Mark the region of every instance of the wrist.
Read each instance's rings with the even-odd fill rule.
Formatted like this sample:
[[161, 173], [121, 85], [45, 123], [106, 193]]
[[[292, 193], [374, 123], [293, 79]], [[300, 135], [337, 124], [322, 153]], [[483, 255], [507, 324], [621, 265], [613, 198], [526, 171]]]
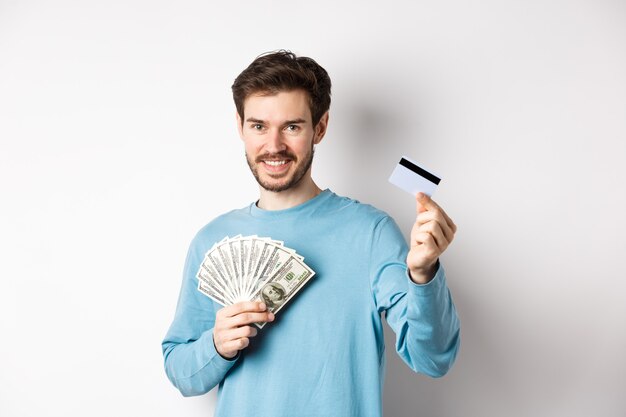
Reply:
[[431, 281], [434, 277], [439, 267], [439, 261], [437, 258], [436, 262], [429, 266], [422, 268], [409, 268], [409, 275], [412, 281], [418, 285], [422, 285], [426, 284]]

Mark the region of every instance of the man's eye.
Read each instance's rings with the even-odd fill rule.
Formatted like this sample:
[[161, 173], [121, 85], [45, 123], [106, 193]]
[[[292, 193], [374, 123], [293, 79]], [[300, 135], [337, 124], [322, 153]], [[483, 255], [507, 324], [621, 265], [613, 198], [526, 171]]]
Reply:
[[260, 130], [264, 127], [262, 125], [257, 123], [258, 124], [255, 124], [251, 125], [252, 129], [255, 130]]
[[289, 131], [294, 132], [298, 130], [299, 128], [299, 126], [297, 125], [291, 124], [293, 125], [287, 125], [286, 129]]

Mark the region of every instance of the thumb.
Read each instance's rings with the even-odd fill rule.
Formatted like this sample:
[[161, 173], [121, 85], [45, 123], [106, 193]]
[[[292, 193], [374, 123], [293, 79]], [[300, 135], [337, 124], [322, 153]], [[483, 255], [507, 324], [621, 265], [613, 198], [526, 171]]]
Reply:
[[418, 214], [427, 211], [427, 207], [430, 201], [430, 197], [429, 197], [425, 194], [421, 192], [416, 193], [417, 212]]

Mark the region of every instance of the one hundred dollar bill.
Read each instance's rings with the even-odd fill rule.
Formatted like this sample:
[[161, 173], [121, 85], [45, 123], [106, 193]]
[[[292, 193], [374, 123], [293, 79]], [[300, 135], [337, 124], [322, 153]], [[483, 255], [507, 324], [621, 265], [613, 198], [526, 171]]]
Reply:
[[[275, 314], [283, 308], [308, 281], [316, 273], [296, 257], [291, 256], [272, 276], [260, 285], [256, 292], [252, 296], [252, 301], [260, 301], [264, 302], [269, 310]], [[254, 323], [261, 329], [267, 323]]]

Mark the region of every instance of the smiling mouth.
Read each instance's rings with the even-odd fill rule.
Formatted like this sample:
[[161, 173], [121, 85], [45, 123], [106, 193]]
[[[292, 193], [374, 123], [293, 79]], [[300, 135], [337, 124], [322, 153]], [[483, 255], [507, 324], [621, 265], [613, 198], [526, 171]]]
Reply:
[[273, 177], [285, 175], [290, 169], [292, 160], [290, 159], [270, 159], [266, 160], [262, 160], [261, 162], [264, 169], [266, 173]]
[[264, 163], [270, 166], [277, 167], [285, 164], [289, 161], [285, 160], [265, 160]]

